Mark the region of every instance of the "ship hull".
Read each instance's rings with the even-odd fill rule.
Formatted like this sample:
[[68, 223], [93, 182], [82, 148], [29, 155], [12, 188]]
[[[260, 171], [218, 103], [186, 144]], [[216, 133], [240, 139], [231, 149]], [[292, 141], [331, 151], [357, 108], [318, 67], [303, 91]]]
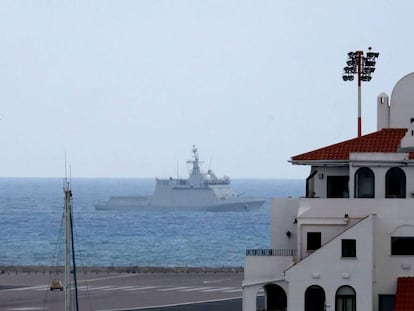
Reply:
[[151, 197], [136, 196], [120, 197], [112, 197], [106, 204], [99, 204], [94, 207], [98, 210], [149, 210], [154, 211], [158, 210], [162, 211], [177, 210], [200, 211], [241, 211], [250, 210], [258, 208], [264, 204], [264, 200], [255, 198], [242, 197], [234, 192], [230, 186], [230, 178], [226, 176], [222, 178], [218, 178], [210, 169], [205, 174], [201, 169], [201, 163], [198, 156], [197, 148], [193, 145], [193, 160], [188, 161], [193, 167], [187, 179], [177, 178], [160, 179], [156, 178], [155, 191]]
[[196, 203], [194, 202], [182, 203], [184, 202], [176, 203], [172, 202], [158, 203], [152, 201], [151, 197], [133, 196], [129, 196], [127, 197], [112, 197], [107, 203], [94, 205], [96, 210], [107, 210], [130, 211], [202, 211], [221, 212], [244, 211], [254, 210], [259, 208], [264, 204], [265, 200], [244, 198], [242, 199], [230, 199], [207, 204], [200, 202]]

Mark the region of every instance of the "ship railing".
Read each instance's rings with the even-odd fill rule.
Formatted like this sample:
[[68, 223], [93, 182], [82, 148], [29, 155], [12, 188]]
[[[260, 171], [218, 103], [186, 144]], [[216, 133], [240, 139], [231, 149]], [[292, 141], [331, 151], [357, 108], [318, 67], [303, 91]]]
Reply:
[[230, 184], [230, 180], [206, 180], [203, 182], [207, 185], [226, 185]]
[[296, 249], [247, 249], [246, 252], [246, 256], [287, 256], [296, 257], [297, 252]]

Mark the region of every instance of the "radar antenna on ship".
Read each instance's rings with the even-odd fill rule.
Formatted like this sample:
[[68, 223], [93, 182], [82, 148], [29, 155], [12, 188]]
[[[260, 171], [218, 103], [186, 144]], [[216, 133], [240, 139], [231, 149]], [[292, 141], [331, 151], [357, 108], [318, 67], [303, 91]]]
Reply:
[[193, 160], [188, 160], [187, 163], [193, 165], [192, 171], [191, 173], [195, 174], [193, 173], [201, 174], [200, 165], [200, 164], [204, 163], [200, 161], [199, 160], [198, 150], [196, 146], [197, 145], [193, 145], [192, 154], [193, 152]]
[[199, 162], [198, 150], [197, 148], [194, 144], [193, 146], [193, 149], [192, 150], [194, 158], [194, 162], [200, 163]]

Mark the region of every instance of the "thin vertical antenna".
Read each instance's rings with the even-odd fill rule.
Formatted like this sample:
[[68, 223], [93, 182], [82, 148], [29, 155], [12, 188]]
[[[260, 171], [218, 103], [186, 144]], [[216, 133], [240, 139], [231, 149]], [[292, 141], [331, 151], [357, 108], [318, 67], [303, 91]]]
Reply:
[[72, 310], [71, 306], [71, 281], [70, 276], [71, 264], [70, 259], [71, 261], [71, 196], [70, 185], [67, 179], [67, 172], [66, 157], [65, 153], [65, 180], [64, 184], [65, 204], [65, 264], [65, 311], [68, 311]]
[[[73, 279], [75, 287], [75, 310], [78, 311], [79, 309], [78, 296], [77, 279], [76, 272], [75, 253], [73, 231], [72, 203], [72, 193], [70, 185], [71, 183], [71, 167], [69, 164], [69, 177], [67, 169], [68, 169], [66, 151], [65, 154], [65, 183], [64, 187], [65, 199], [65, 263], [65, 311], [69, 311], [72, 310], [71, 291], [72, 287], [71, 276], [70, 276], [73, 266]], [[72, 261], [72, 268], [71, 265], [71, 259]]]
[[67, 180], [67, 154], [65, 150], [65, 183]]
[[67, 163], [67, 155], [65, 151], [65, 177], [64, 182], [65, 206], [64, 210], [65, 218], [65, 289], [65, 311], [69, 311], [72, 310], [71, 295], [71, 280], [70, 276], [71, 266], [71, 257], [72, 251], [71, 247], [72, 241], [71, 212], [71, 195], [70, 184], [68, 180]]

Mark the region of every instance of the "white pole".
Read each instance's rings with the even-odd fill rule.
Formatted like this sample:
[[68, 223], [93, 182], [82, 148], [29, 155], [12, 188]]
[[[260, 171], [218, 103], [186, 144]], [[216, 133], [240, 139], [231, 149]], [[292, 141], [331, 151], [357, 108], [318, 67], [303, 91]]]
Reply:
[[362, 126], [361, 107], [361, 81], [362, 67], [362, 63], [363, 51], [358, 51], [358, 76], [358, 137], [361, 137], [362, 133]]
[[65, 196], [65, 311], [71, 311], [71, 282], [70, 278], [71, 248], [71, 226], [70, 222], [71, 208], [71, 202], [70, 204], [71, 196], [71, 191], [69, 187], [69, 183], [65, 180], [65, 186], [64, 190]]

